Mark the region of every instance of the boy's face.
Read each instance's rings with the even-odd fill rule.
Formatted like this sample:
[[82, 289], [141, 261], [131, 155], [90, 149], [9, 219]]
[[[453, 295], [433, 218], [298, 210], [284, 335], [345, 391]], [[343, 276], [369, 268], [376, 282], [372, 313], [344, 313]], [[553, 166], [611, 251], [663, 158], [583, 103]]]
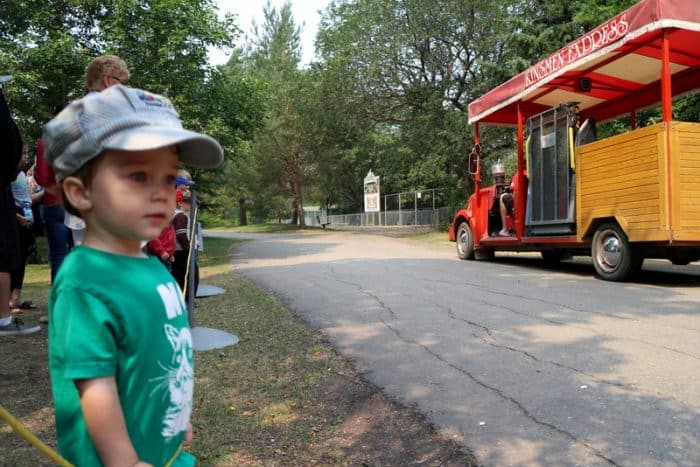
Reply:
[[128, 254], [137, 244], [140, 251], [140, 241], [154, 239], [170, 221], [175, 206], [174, 183], [177, 174], [179, 158], [176, 148], [172, 146], [155, 150], [137, 151], [121, 151], [107, 150], [96, 160], [92, 171], [93, 175], [88, 187], [85, 188], [86, 209], [76, 206], [84, 217], [87, 225], [85, 244], [117, 253]]

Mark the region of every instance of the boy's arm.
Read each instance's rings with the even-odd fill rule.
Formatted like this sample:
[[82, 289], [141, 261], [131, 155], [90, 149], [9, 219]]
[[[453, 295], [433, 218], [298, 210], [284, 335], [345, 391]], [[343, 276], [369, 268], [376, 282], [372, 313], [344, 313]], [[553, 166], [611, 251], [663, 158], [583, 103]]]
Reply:
[[184, 214], [178, 213], [173, 219], [173, 227], [175, 231], [176, 240], [185, 251], [189, 251], [189, 239], [187, 236], [188, 219]]
[[159, 237], [150, 240], [147, 244], [147, 251], [151, 254], [155, 255], [162, 259], [163, 255], [165, 252], [163, 245]]
[[140, 461], [128, 435], [114, 377], [74, 380], [80, 395], [80, 401], [84, 419], [91, 438], [104, 465], [109, 467], [114, 466], [146, 466], [151, 465]]

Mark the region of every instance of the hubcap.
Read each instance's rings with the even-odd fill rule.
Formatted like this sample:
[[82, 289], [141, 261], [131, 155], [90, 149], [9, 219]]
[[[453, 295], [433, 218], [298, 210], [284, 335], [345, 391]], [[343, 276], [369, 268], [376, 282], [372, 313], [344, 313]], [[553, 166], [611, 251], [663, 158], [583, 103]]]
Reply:
[[614, 270], [619, 266], [622, 257], [620, 245], [620, 240], [617, 236], [610, 232], [601, 237], [598, 257], [599, 259], [599, 264], [607, 270]]
[[462, 229], [460, 232], [458, 243], [459, 249], [460, 249], [460, 253], [464, 253], [467, 241], [467, 235], [466, 231]]

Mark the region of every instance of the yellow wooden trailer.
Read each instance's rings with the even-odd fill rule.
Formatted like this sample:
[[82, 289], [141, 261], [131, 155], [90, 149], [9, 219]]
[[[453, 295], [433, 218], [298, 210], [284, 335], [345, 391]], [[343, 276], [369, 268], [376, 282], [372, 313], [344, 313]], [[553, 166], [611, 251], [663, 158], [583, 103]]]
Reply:
[[[450, 228], [449, 239], [456, 242], [460, 259], [489, 259], [498, 251], [540, 251], [546, 260], [557, 261], [571, 254], [590, 254], [598, 276], [608, 280], [624, 280], [640, 268], [645, 258], [665, 258], [678, 265], [700, 260], [700, 123], [673, 120], [673, 99], [699, 91], [700, 83], [700, 7], [696, 0], [643, 0], [469, 104], [469, 122], [474, 125], [475, 147], [470, 156], [470, 168], [476, 190], [463, 209], [457, 212]], [[513, 189], [513, 210], [505, 217], [498, 215], [500, 193], [509, 190], [505, 184], [482, 186], [481, 177], [484, 166], [479, 130], [482, 124], [515, 126], [518, 139], [518, 180], [528, 180]], [[584, 127], [624, 116], [629, 117], [631, 131], [599, 140], [582, 138]], [[641, 128], [637, 124], [637, 111], [661, 104], [662, 122]]]

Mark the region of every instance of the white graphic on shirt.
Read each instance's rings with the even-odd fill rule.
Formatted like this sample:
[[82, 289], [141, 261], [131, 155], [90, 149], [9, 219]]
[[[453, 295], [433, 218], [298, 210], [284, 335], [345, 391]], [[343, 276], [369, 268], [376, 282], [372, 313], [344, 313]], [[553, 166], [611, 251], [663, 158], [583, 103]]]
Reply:
[[164, 391], [164, 396], [168, 394], [170, 403], [165, 414], [161, 434], [167, 439], [172, 438], [187, 429], [191, 415], [194, 380], [193, 368], [190, 363], [192, 356], [192, 338], [189, 328], [178, 329], [169, 324], [164, 324], [164, 331], [172, 347], [173, 353], [170, 363], [165, 365], [159, 361], [159, 365], [167, 373], [163, 376], [151, 379], [158, 382], [157, 386], [152, 390], [151, 395], [158, 391]]
[[182, 314], [185, 310], [185, 306], [181, 291], [176, 287], [174, 283], [170, 282], [171, 283], [159, 285], [156, 289], [162, 300], [166, 313], [168, 319], [172, 319]]

